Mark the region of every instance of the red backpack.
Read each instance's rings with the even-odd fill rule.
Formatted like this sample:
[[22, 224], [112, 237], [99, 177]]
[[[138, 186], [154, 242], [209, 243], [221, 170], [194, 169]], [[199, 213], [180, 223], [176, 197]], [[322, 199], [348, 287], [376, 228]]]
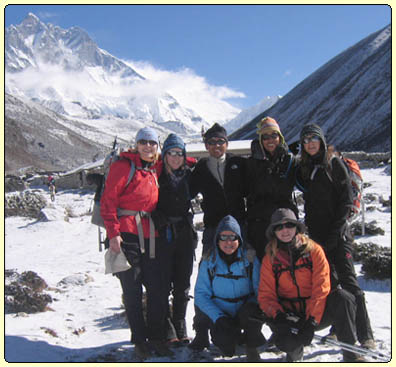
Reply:
[[[362, 204], [363, 196], [362, 198], [363, 183], [363, 179], [360, 168], [358, 164], [355, 160], [340, 155], [340, 159], [344, 164], [350, 177], [350, 181], [352, 186], [353, 198], [353, 207], [351, 208], [351, 212], [349, 216], [349, 220], [355, 218], [360, 212], [362, 208]], [[329, 176], [332, 182], [330, 175]]]

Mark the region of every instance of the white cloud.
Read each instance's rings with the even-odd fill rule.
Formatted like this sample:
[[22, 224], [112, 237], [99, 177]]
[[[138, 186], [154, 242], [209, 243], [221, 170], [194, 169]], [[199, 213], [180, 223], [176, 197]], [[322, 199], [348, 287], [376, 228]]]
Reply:
[[[182, 105], [197, 111], [212, 111], [219, 110], [219, 114], [226, 110], [234, 114], [240, 110], [230, 105], [226, 100], [230, 98], [246, 98], [245, 94], [234, 90], [226, 86], [217, 86], [209, 84], [205, 78], [196, 74], [192, 69], [186, 67], [175, 71], [164, 70], [154, 66], [151, 63], [143, 61], [123, 61], [130, 66], [141, 75], [148, 79], [145, 83], [145, 88], [158, 92], [168, 92], [178, 100]], [[223, 110], [218, 108], [223, 105]]]
[[292, 73], [293, 72], [289, 69], [285, 71], [283, 75], [283, 77], [289, 77]]

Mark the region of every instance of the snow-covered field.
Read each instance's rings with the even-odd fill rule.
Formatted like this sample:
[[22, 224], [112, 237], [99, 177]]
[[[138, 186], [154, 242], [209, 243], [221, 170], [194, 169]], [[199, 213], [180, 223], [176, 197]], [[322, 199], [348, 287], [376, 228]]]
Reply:
[[[46, 281], [51, 289], [47, 291], [54, 300], [50, 305], [51, 311], [34, 314], [5, 314], [5, 361], [10, 362], [85, 362], [89, 361], [104, 362], [136, 362], [130, 341], [130, 334], [121, 304], [121, 291], [118, 279], [111, 275], [104, 275], [104, 252], [98, 252], [97, 228], [90, 223], [88, 212], [92, 203], [93, 192], [74, 190], [58, 192], [55, 204], [48, 203], [48, 209], [53, 215], [53, 220], [44, 222], [22, 217], [10, 217], [5, 219], [5, 269], [16, 269], [19, 273], [30, 270], [34, 271]], [[365, 292], [378, 350], [387, 355], [391, 356], [391, 279], [382, 281], [366, 280], [361, 273], [361, 264], [356, 264], [360, 284]], [[391, 247], [391, 212], [377, 202], [377, 210], [366, 213], [366, 221], [376, 220], [379, 226], [385, 230], [385, 236], [367, 236], [356, 240], [360, 242], [373, 242], [381, 246]], [[364, 180], [373, 184], [364, 192], [382, 196], [387, 200], [391, 193], [391, 176], [384, 174], [384, 168], [363, 170]], [[339, 362], [343, 360], [340, 348], [315, 343], [306, 348], [304, 358], [305, 362]], [[173, 358], [152, 358], [147, 362], [189, 362], [190, 354], [187, 348], [177, 348]], [[242, 347], [239, 355], [229, 359], [210, 353], [215, 362], [246, 362]], [[261, 355], [263, 362], [282, 362], [283, 355], [266, 352], [262, 348]], [[189, 336], [193, 336], [192, 321], [194, 313], [192, 300], [188, 307], [187, 323]], [[195, 283], [201, 249], [199, 244], [192, 279], [192, 287]], [[67, 222], [63, 219], [65, 210], [74, 214]], [[271, 334], [268, 326], [262, 326], [266, 338]], [[196, 220], [200, 221], [203, 215], [197, 215]], [[318, 334], [327, 335], [327, 329]]]

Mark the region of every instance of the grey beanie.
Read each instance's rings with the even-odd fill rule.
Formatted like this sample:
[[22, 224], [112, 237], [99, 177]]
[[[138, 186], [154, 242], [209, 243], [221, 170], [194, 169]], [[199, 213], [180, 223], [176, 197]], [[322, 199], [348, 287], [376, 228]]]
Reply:
[[266, 236], [269, 241], [274, 237], [274, 229], [277, 225], [287, 223], [292, 223], [296, 224], [298, 233], [302, 233], [306, 232], [306, 228], [304, 224], [297, 220], [295, 213], [291, 209], [285, 208], [279, 208], [273, 212], [271, 218], [271, 222], [266, 231]]
[[136, 143], [141, 140], [154, 141], [158, 144], [159, 144], [159, 140], [157, 132], [152, 128], [148, 127], [144, 127], [137, 132], [136, 139]]

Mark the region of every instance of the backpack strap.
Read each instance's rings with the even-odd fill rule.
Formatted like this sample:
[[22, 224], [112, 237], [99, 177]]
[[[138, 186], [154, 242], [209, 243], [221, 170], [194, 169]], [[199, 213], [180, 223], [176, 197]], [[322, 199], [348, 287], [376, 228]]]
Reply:
[[[311, 297], [302, 297], [300, 294], [300, 289], [297, 283], [295, 275], [295, 270], [306, 267], [312, 271], [312, 259], [310, 254], [301, 257], [302, 263], [298, 265], [283, 266], [276, 256], [272, 265], [272, 269], [275, 277], [275, 287], [278, 300], [281, 305], [284, 306], [284, 302], [288, 302], [292, 308], [291, 311], [297, 315], [302, 311], [305, 315], [306, 307], [306, 299], [309, 299]], [[279, 295], [279, 280], [282, 273], [287, 271], [290, 272], [293, 283], [297, 290], [297, 297], [291, 298], [287, 298]], [[300, 310], [301, 311], [297, 310], [296, 303], [300, 305]], [[283, 307], [286, 309], [288, 307]]]

